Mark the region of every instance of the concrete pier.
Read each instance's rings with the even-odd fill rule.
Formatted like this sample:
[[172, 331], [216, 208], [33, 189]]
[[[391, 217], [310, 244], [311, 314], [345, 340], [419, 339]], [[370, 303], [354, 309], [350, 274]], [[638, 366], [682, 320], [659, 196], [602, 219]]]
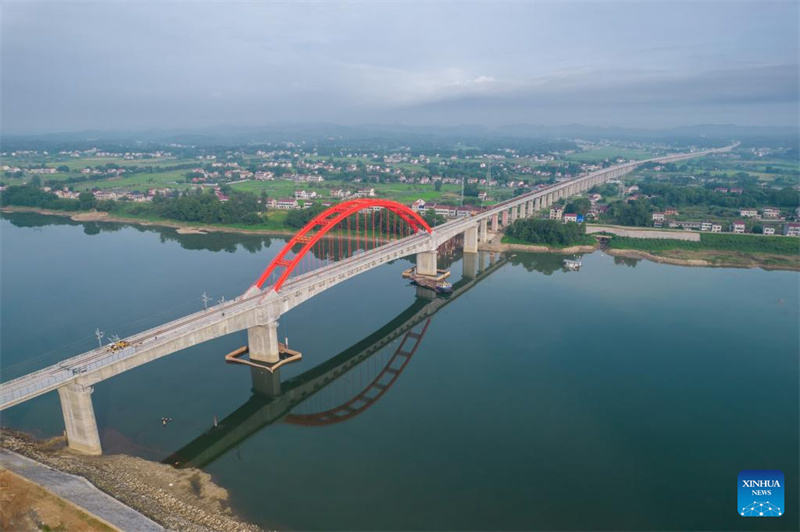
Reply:
[[496, 213], [492, 215], [491, 220], [491, 231], [495, 233], [499, 231], [499, 217], [497, 213]]
[[463, 251], [466, 253], [476, 253], [478, 250], [478, 227], [474, 226], [465, 230], [464, 235], [464, 240]]
[[71, 449], [85, 454], [94, 455], [102, 455], [102, 449], [91, 397], [93, 389], [90, 385], [86, 387], [72, 383], [58, 389], [66, 429], [68, 445]]
[[248, 336], [249, 358], [254, 361], [269, 363], [276, 363], [280, 360], [278, 339], [277, 332], [278, 323], [276, 321], [263, 325], [259, 325], [248, 328]]
[[416, 254], [416, 273], [420, 275], [424, 275], [437, 276], [437, 255], [435, 251], [429, 252], [421, 252]]
[[489, 241], [488, 228], [488, 220], [485, 218], [480, 221], [479, 230], [479, 241], [482, 243], [486, 243]]

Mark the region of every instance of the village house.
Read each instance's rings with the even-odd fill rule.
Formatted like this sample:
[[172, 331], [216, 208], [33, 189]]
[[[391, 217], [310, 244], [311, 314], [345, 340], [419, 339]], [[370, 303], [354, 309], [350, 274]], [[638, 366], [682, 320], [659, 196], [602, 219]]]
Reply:
[[420, 199], [419, 199], [412, 202], [411, 207], [412, 211], [416, 212], [417, 213], [424, 213], [426, 210], [426, 204], [424, 200]]
[[716, 187], [715, 190], [715, 192], [728, 194], [728, 188], [724, 187]]
[[679, 213], [676, 209], [672, 208], [666, 208], [664, 212], [665, 216], [675, 216], [679, 215]]
[[784, 225], [783, 235], [787, 236], [800, 236], [800, 223], [788, 223]]
[[375, 192], [374, 188], [363, 188], [365, 189], [360, 189], [356, 192], [355, 196], [361, 198], [370, 197], [375, 197]]
[[663, 222], [665, 219], [665, 213], [663, 212], [654, 212], [652, 215], [652, 220], [655, 222]]
[[299, 209], [300, 207], [299, 203], [298, 203], [297, 199], [293, 198], [286, 198], [282, 199], [278, 199], [276, 203], [276, 208], [279, 209], [286, 210]]
[[771, 207], [765, 207], [763, 210], [763, 217], [765, 218], [769, 218], [776, 219], [780, 217], [780, 209], [775, 208]]
[[720, 224], [712, 224], [711, 231], [713, 233], [721, 233], [722, 231], [722, 225]]
[[757, 210], [753, 209], [741, 209], [740, 212], [740, 216], [743, 217], [752, 218], [756, 218], [758, 214]]
[[735, 221], [731, 226], [731, 231], [734, 233], [739, 234], [743, 234], [745, 231], [745, 222]]
[[304, 200], [313, 199], [317, 197], [317, 193], [314, 191], [310, 191], [300, 190], [294, 192], [294, 198], [297, 199], [302, 199]]
[[763, 234], [766, 235], [774, 235], [775, 233], [775, 228], [773, 227], [764, 227], [763, 230]]
[[342, 189], [332, 189], [330, 192], [330, 197], [335, 198], [343, 198], [347, 197], [351, 195], [350, 191], [346, 191]]
[[567, 214], [563, 214], [563, 221], [564, 223], [571, 222], [577, 222], [579, 216], [575, 213], [565, 213]]
[[701, 225], [700, 230], [703, 231], [711, 231], [713, 226], [714, 225], [710, 222], [702, 222]]
[[549, 215], [549, 219], [554, 220], [561, 220], [563, 215], [563, 209], [551, 208], [550, 211]]

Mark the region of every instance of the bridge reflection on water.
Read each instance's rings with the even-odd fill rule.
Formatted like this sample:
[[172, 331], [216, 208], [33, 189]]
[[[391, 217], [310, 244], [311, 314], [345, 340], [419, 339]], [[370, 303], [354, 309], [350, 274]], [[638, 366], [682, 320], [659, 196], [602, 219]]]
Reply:
[[253, 383], [252, 394], [248, 401], [197, 438], [162, 461], [178, 467], [205, 467], [266, 427], [279, 422], [308, 427], [318, 427], [344, 422], [361, 414], [377, 403], [401, 377], [430, 328], [433, 317], [440, 309], [457, 299], [508, 261], [508, 255], [488, 252], [464, 253], [462, 278], [453, 285], [453, 293], [446, 297], [438, 297], [431, 290], [419, 289], [414, 303], [388, 323], [357, 343], [321, 364], [287, 381], [280, 382], [280, 369], [274, 373], [258, 368], [250, 368]]

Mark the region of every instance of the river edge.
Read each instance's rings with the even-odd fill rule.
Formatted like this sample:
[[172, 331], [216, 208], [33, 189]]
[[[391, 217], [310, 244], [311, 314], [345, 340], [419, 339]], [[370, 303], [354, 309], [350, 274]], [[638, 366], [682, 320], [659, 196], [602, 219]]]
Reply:
[[168, 465], [123, 454], [88, 456], [73, 452], [67, 448], [63, 437], [57, 437], [46, 440], [38, 440], [26, 433], [3, 427], [0, 431], [0, 446], [51, 468], [85, 478], [100, 490], [170, 530], [211, 531], [259, 531], [264, 530], [235, 516], [230, 508], [228, 491], [214, 483], [209, 474], [196, 468], [176, 469]]
[[[654, 262], [681, 266], [704, 267], [760, 268], [769, 271], [800, 271], [800, 256], [788, 256], [764, 254], [752, 254], [727, 252], [734, 260], [718, 257], [725, 252], [717, 250], [708, 250], [688, 252], [684, 250], [673, 250], [684, 255], [692, 254], [691, 259], [666, 255], [658, 255], [639, 250], [621, 249], [612, 249], [601, 246], [599, 242], [594, 245], [583, 245], [561, 248], [530, 244], [515, 244], [496, 242], [497, 238], [490, 242], [478, 244], [479, 250], [498, 252], [518, 251], [522, 252], [567, 254], [590, 253], [600, 249], [613, 256], [641, 259]], [[69, 212], [48, 210], [34, 207], [7, 206], [0, 209], [6, 213], [35, 213], [44, 215], [66, 217], [77, 222], [98, 222], [121, 223], [151, 227], [163, 227], [176, 229], [178, 234], [206, 234], [212, 232], [264, 236], [293, 237], [294, 232], [278, 230], [251, 230], [210, 225], [199, 225], [165, 220], [151, 221], [110, 215], [106, 213], [94, 211]], [[789, 260], [795, 263], [773, 264], [773, 260]]]
[[231, 233], [258, 236], [272, 236], [291, 237], [295, 234], [289, 230], [270, 230], [264, 229], [252, 230], [211, 225], [194, 224], [165, 220], [151, 221], [134, 218], [128, 218], [95, 211], [75, 211], [71, 212], [50, 210], [33, 207], [6, 206], [1, 209], [3, 213], [33, 213], [51, 216], [65, 217], [77, 222], [121, 223], [153, 227], [163, 227], [176, 229], [179, 234], [205, 234], [212, 232]]
[[[758, 268], [768, 271], [800, 271], [800, 256], [794, 256], [763, 254], [750, 254], [712, 250], [695, 251], [677, 250], [673, 251], [684, 256], [680, 257], [665, 255], [658, 255], [643, 251], [626, 249], [612, 249], [598, 243], [594, 245], [583, 245], [561, 248], [536, 245], [500, 243], [492, 242], [479, 244], [479, 250], [498, 252], [516, 251], [538, 253], [570, 254], [591, 253], [598, 250], [612, 256], [648, 260], [652, 262], [688, 267], [741, 268], [747, 269]], [[781, 264], [771, 263], [776, 260], [783, 261], [794, 261]], [[724, 253], [730, 258], [720, 257]]]

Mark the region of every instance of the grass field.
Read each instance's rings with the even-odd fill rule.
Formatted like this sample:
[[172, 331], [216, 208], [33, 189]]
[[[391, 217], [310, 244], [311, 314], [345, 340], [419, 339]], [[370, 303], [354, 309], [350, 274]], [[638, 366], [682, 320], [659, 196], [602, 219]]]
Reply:
[[625, 249], [655, 252], [679, 249], [697, 251], [708, 250], [787, 255], [800, 255], [800, 238], [776, 236], [721, 234], [703, 233], [699, 242], [661, 239], [644, 239], [614, 236], [608, 246], [613, 249]]

